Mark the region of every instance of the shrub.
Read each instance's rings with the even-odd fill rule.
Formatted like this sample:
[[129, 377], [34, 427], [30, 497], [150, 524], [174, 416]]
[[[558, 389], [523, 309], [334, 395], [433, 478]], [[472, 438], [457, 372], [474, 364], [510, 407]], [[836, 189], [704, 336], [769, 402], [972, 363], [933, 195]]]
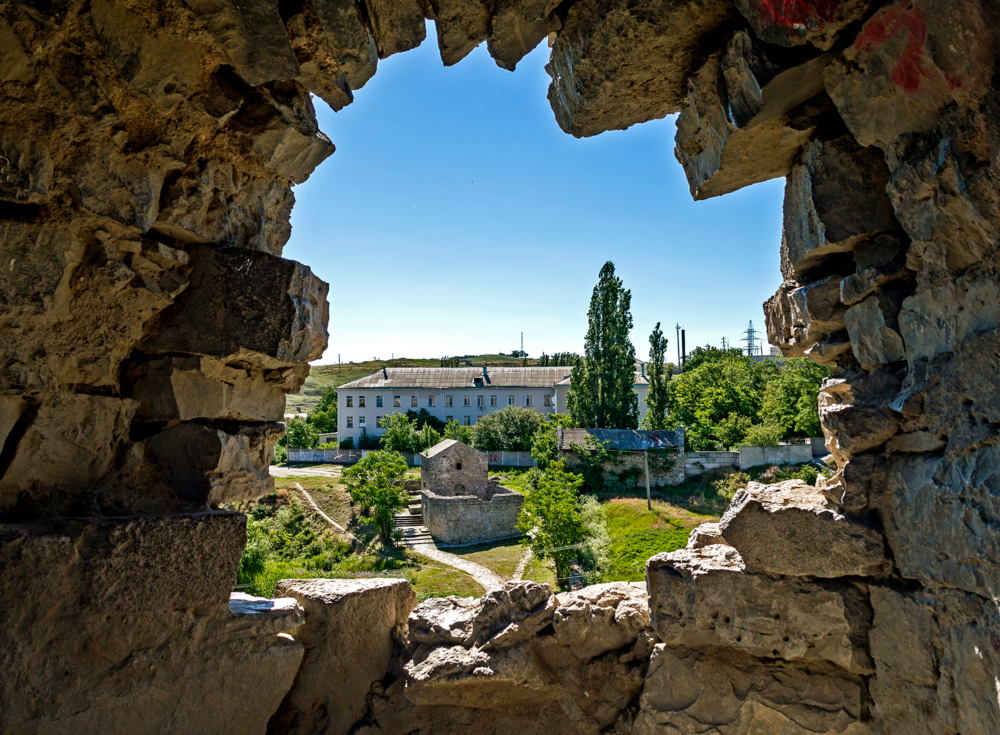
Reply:
[[586, 572], [586, 584], [596, 584], [607, 580], [611, 556], [612, 541], [609, 531], [604, 507], [596, 497], [588, 495], [581, 498], [580, 507], [580, 512], [586, 531], [587, 541], [580, 555]]
[[470, 426], [462, 425], [453, 418], [446, 423], [444, 431], [444, 438], [456, 440], [468, 445], [472, 446], [472, 431]]
[[339, 448], [341, 449], [350, 450], [354, 449], [354, 442], [353, 437], [349, 437], [344, 439], [339, 442]]
[[747, 432], [743, 440], [736, 445], [752, 447], [761, 446], [773, 446], [778, 444], [782, 437], [783, 432], [782, 427], [777, 424], [771, 423], [752, 425]]
[[276, 464], [285, 463], [287, 460], [287, 451], [286, 447], [280, 444], [276, 444], [272, 461], [272, 464]]
[[368, 434], [367, 429], [363, 429], [362, 434], [358, 437], [357, 446], [358, 450], [369, 450], [378, 449], [380, 446], [380, 438], [376, 436]]
[[290, 448], [313, 448], [318, 444], [319, 432], [310, 424], [304, 419], [297, 417], [292, 417], [288, 423], [286, 432], [287, 446]]
[[503, 410], [483, 415], [472, 428], [472, 436], [473, 446], [482, 451], [525, 451], [532, 449], [532, 441], [542, 422], [541, 416], [535, 410], [514, 406], [507, 406]]

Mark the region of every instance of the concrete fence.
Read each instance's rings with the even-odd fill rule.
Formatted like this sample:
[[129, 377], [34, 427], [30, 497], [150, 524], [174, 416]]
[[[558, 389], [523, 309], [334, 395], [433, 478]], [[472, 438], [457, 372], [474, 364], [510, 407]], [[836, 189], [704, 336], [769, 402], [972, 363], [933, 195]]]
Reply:
[[710, 470], [722, 468], [740, 466], [740, 453], [723, 451], [703, 451], [701, 452], [686, 452], [685, 457], [685, 476], [689, 477], [698, 475]]
[[[288, 449], [288, 462], [346, 464], [353, 464], [373, 450], [320, 449]], [[419, 455], [408, 452], [399, 452], [408, 465], [412, 467], [421, 465]]]
[[761, 447], [741, 447], [739, 453], [739, 465], [741, 469], [763, 465], [775, 465], [798, 464], [810, 462], [813, 457], [813, 451], [811, 443], [803, 443]]

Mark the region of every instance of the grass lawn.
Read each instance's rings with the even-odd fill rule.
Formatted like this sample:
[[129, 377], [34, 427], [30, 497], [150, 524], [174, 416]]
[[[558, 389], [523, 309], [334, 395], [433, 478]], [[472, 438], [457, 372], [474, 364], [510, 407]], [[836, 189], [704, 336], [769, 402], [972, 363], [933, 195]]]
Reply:
[[482, 586], [466, 573], [448, 567], [413, 552], [408, 552], [407, 556], [422, 566], [407, 575], [420, 601], [433, 597], [442, 597], [454, 595], [466, 597], [470, 596], [478, 597], [484, 594], [485, 590]]
[[608, 576], [611, 581], [643, 581], [646, 560], [656, 554], [675, 550], [684, 547], [692, 528], [707, 519], [690, 513], [674, 505], [659, 500], [654, 502], [652, 511], [647, 510], [645, 499], [631, 498], [621, 498], [608, 501], [605, 505], [605, 513], [612, 542], [610, 554], [611, 560]]
[[450, 553], [481, 565], [489, 569], [505, 580], [512, 578], [517, 566], [525, 551], [525, 547], [518, 538], [470, 546], [445, 549]]

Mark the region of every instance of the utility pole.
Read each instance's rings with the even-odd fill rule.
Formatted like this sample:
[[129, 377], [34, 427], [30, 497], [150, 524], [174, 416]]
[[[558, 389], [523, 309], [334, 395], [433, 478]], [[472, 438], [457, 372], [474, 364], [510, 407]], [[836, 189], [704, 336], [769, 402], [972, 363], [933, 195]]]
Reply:
[[523, 336], [523, 332], [521, 332], [521, 343], [520, 350], [523, 357], [524, 349]]
[[647, 509], [651, 512], [651, 499], [650, 484], [648, 462], [648, 447], [643, 453], [644, 457], [645, 480], [647, 497]]
[[722, 349], [724, 353], [728, 349], [726, 337], [722, 337]]
[[752, 357], [755, 354], [760, 354], [762, 351], [762, 347], [757, 347], [763, 340], [756, 335], [760, 334], [759, 330], [755, 330], [751, 320], [747, 330], [742, 333], [746, 336], [740, 341], [746, 343], [747, 355]]
[[675, 344], [677, 351], [677, 366], [679, 370], [681, 366], [680, 336], [680, 332], [681, 328], [678, 321], [676, 327], [676, 335]]

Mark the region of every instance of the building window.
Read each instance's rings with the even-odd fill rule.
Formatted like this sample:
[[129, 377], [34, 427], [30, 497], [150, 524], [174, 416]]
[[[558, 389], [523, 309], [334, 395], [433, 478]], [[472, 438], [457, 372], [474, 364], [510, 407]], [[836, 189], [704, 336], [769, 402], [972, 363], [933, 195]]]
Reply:
[[493, 408], [494, 407], [498, 406], [498, 396], [496, 395], [491, 395], [490, 398], [490, 404]]
[[346, 407], [353, 407], [353, 396], [347, 396], [346, 399]]
[[376, 426], [380, 428], [382, 427], [383, 423], [383, 416], [381, 415], [377, 415], [376, 418]]
[[452, 407], [453, 405], [453, 396], [449, 395], [446, 395], [446, 401], [445, 406], [448, 407]]
[[366, 403], [366, 397], [362, 395], [358, 397], [358, 407], [365, 407]]
[[428, 407], [431, 407], [429, 408], [435, 407], [435, 396], [429, 396], [428, 399]]
[[471, 406], [471, 396], [467, 395], [466, 394], [463, 398], [464, 402], [463, 405], [467, 407]]
[[543, 406], [551, 406], [551, 397], [548, 393], [543, 396]]
[[414, 408], [418, 406], [418, 400], [417, 396], [413, 395], [414, 396], [411, 396], [410, 406]]
[[533, 394], [529, 394], [525, 396], [525, 406], [528, 407], [532, 407], [533, 405]]
[[383, 407], [383, 396], [379, 395], [377, 396], [376, 397], [376, 407]]
[[456, 470], [461, 470], [462, 468], [462, 463], [460, 462], [456, 462]]
[[453, 415], [447, 415], [446, 418], [446, 422], [455, 420]]
[[353, 428], [353, 416], [350, 416], [346, 417], [346, 428], [350, 429]]
[[393, 406], [397, 408], [401, 406], [401, 403], [400, 396], [396, 395], [398, 396], [394, 396], [393, 401]]
[[482, 408], [484, 407], [484, 396], [482, 395], [478, 395], [477, 398], [477, 407]]
[[366, 417], [364, 416], [359, 416], [358, 419], [358, 427], [361, 428], [365, 428], [366, 426]]
[[468, 416], [464, 416], [464, 424], [467, 426], [471, 426], [471, 417], [467, 415]]
[[509, 394], [511, 395], [508, 395], [508, 406], [512, 406], [514, 405], [515, 397], [513, 394]]

